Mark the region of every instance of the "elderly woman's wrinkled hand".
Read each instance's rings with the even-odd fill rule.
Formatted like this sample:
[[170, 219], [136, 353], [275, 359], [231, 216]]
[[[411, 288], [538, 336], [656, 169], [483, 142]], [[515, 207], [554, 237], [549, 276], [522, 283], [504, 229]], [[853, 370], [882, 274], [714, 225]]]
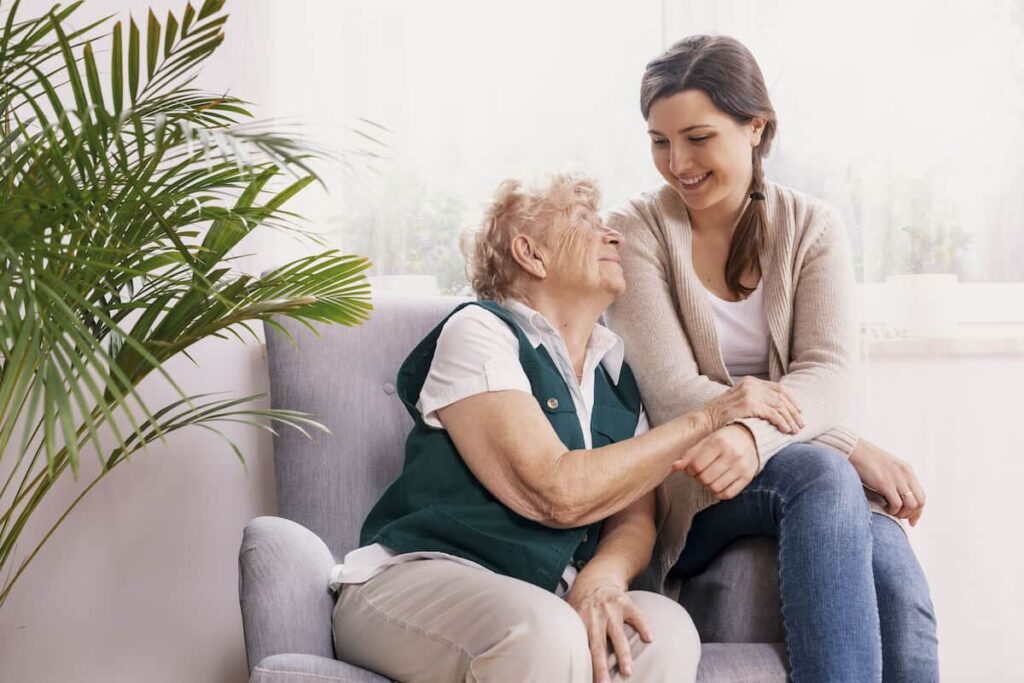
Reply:
[[593, 679], [595, 683], [606, 683], [610, 681], [608, 662], [608, 642], [610, 641], [618, 663], [618, 668], [623, 675], [628, 676], [632, 673], [633, 661], [628, 637], [624, 628], [627, 623], [633, 627], [644, 642], [649, 643], [653, 641], [653, 634], [650, 627], [637, 607], [630, 598], [625, 589], [613, 582], [588, 581], [581, 576], [574, 585], [567, 599], [568, 603], [575, 609], [582, 619], [587, 632], [593, 667]]
[[767, 420], [782, 432], [796, 434], [804, 426], [801, 410], [792, 394], [779, 383], [744, 376], [736, 386], [705, 404], [704, 409], [710, 416], [715, 429], [721, 428], [733, 421], [742, 418], [755, 417]]

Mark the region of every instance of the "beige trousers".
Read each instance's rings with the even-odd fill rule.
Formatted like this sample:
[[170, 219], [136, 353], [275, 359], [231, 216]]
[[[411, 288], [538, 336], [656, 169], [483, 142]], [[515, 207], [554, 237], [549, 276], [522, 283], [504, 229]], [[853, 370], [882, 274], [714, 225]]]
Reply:
[[[344, 585], [334, 611], [333, 624], [336, 653], [340, 659], [405, 683], [501, 682], [588, 683], [592, 680], [592, 663], [582, 618], [562, 598], [526, 582], [442, 559], [430, 559], [397, 564], [364, 584]], [[699, 638], [693, 622], [682, 606], [663, 595], [631, 590], [630, 597], [648, 620], [654, 635], [653, 643], [644, 643], [632, 627], [625, 626], [635, 664], [629, 680], [619, 675], [614, 654], [608, 656], [613, 681], [631, 680], [640, 683], [695, 681], [700, 652]]]

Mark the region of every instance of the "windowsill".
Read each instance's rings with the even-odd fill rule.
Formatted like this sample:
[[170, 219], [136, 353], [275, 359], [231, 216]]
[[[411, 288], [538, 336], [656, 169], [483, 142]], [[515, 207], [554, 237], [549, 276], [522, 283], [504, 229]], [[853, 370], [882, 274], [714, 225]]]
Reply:
[[1003, 323], [999, 324], [959, 324], [951, 335], [940, 337], [924, 337], [886, 336], [887, 331], [880, 328], [867, 328], [862, 331], [862, 348], [868, 357], [969, 357], [973, 356], [998, 357], [1024, 357], [1024, 323]]
[[[941, 289], [940, 309], [935, 309], [936, 302], [928, 299], [923, 291], [916, 292], [910, 302], [903, 300], [903, 309], [899, 305], [901, 297], [907, 297], [907, 290], [883, 283], [858, 283], [859, 314], [862, 321], [862, 347], [867, 357], [937, 358], [942, 357], [1024, 357], [1024, 282], [960, 283]], [[951, 326], [949, 333], [914, 337], [907, 336], [907, 329], [914, 321], [907, 317], [908, 303], [911, 311], [916, 304], [926, 311], [939, 312], [960, 323]]]

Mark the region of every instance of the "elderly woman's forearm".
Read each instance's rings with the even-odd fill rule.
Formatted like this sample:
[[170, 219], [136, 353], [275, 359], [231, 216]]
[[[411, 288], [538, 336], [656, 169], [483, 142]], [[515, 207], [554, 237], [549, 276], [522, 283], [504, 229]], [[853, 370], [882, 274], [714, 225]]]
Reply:
[[624, 509], [644, 494], [652, 490], [670, 473], [672, 463], [719, 425], [714, 412], [705, 408], [676, 418], [639, 436], [595, 449], [567, 449], [541, 412], [534, 397], [516, 390], [478, 394], [438, 410], [438, 416], [473, 475], [501, 502], [519, 515], [553, 528], [572, 528], [606, 518]]
[[542, 496], [546, 513], [542, 522], [552, 527], [571, 528], [586, 525], [618, 513], [655, 488], [670, 472], [671, 464], [687, 450], [713, 431], [715, 425], [704, 411], [696, 411], [679, 417], [640, 436], [596, 449], [567, 451], [555, 460], [546, 481], [550, 483], [537, 493]]

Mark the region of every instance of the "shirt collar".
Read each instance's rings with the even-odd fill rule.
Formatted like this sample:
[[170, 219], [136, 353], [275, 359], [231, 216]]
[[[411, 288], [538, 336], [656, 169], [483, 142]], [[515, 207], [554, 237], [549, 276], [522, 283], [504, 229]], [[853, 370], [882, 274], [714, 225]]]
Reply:
[[[622, 366], [624, 362], [624, 343], [618, 335], [599, 322], [594, 328], [588, 341], [587, 347], [588, 353], [596, 354], [614, 384], [618, 384]], [[544, 334], [560, 336], [558, 332], [542, 314], [518, 300], [507, 299], [501, 304], [510, 313], [534, 348], [539, 347], [543, 342]]]

